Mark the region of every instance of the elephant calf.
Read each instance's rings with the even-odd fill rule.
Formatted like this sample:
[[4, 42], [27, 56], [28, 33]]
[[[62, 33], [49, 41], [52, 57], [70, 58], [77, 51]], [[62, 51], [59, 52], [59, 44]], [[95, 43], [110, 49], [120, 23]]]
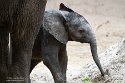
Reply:
[[75, 12], [71, 9], [66, 7], [62, 2], [58, 11], [54, 10], [50, 11], [46, 11], [44, 15], [43, 26], [42, 24], [41, 30], [40, 30], [35, 43], [33, 51], [32, 61], [31, 66], [31, 71], [35, 66], [36, 64], [42, 60], [43, 60], [43, 62], [50, 70], [54, 78], [55, 83], [66, 83], [66, 78], [67, 60], [67, 56], [66, 45], [68, 41], [75, 41], [83, 43], [89, 43], [91, 48], [91, 52], [94, 60], [100, 71], [103, 76], [104, 74], [104, 72], [101, 66], [100, 62], [98, 58], [97, 49], [96, 39], [94, 34], [89, 23], [87, 21], [83, 16]]

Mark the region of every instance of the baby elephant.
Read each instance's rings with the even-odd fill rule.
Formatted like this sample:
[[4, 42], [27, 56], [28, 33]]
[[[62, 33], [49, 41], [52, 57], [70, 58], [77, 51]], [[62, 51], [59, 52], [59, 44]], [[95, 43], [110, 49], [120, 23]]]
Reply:
[[101, 66], [99, 59], [98, 60], [97, 47], [96, 38], [92, 30], [90, 25], [85, 18], [81, 15], [75, 12], [71, 9], [66, 7], [62, 2], [58, 11], [54, 10], [50, 11], [46, 11], [44, 15], [43, 25], [42, 26], [37, 37], [33, 50], [33, 54], [31, 64], [31, 71], [37, 64], [39, 62], [42, 60], [44, 64], [48, 67], [52, 74], [54, 79], [55, 83], [66, 83], [66, 79], [67, 61], [67, 56], [66, 45], [68, 41], [75, 41], [83, 43], [88, 43], [90, 44], [92, 56], [102, 75], [104, 75], [104, 72]]

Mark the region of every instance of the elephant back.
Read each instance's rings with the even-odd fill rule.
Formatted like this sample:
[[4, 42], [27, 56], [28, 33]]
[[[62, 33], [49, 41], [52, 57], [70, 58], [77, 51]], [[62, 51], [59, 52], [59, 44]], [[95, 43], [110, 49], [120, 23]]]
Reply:
[[68, 41], [68, 33], [65, 28], [64, 21], [64, 19], [60, 12], [55, 10], [56, 11], [52, 10], [54, 11], [46, 11], [44, 15], [43, 24], [43, 28], [56, 38], [58, 41], [64, 44], [66, 44]]

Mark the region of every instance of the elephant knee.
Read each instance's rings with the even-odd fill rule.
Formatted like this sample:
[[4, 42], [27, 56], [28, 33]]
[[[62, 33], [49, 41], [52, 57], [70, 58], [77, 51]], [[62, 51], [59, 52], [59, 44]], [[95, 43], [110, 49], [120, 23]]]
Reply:
[[45, 65], [49, 65], [50, 64], [50, 60], [48, 56], [44, 56], [46, 57], [43, 57], [43, 64]]

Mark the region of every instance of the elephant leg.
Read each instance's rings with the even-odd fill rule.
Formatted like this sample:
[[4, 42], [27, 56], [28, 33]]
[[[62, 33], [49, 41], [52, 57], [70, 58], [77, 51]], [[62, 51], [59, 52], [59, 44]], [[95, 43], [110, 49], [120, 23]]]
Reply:
[[30, 83], [30, 74], [29, 76], [30, 70], [30, 66], [32, 55], [32, 49], [35, 41], [36, 35], [37, 35], [42, 22], [42, 20], [44, 13], [46, 2], [48, 0], [21, 0], [23, 1], [18, 1], [20, 2], [16, 5], [19, 6], [15, 9], [18, 11], [14, 11], [13, 21], [13, 25], [11, 30], [10, 33], [12, 41], [12, 67], [11, 72], [12, 70], [12, 75], [11, 75], [13, 79], [19, 79], [13, 82], [18, 83]]
[[61, 69], [60, 66], [58, 57], [59, 49], [59, 45], [60, 41], [59, 43], [51, 34], [46, 35], [49, 37], [46, 37], [44, 40], [43, 38], [44, 43], [42, 47], [42, 51], [43, 61], [44, 65], [46, 65], [48, 67], [52, 74], [54, 79], [55, 83], [65, 83], [63, 78], [62, 75]]
[[17, 79], [17, 80], [13, 82], [15, 83], [30, 83], [29, 80], [30, 82], [29, 78], [30, 80], [29, 74], [29, 70], [31, 58], [32, 50], [29, 46], [29, 49], [28, 46], [25, 46], [24, 42], [17, 42], [13, 41], [13, 36], [12, 38], [12, 64], [11, 68], [10, 72], [11, 70], [10, 77], [11, 78], [13, 78], [11, 80]]
[[30, 73], [31, 73], [34, 67], [41, 61], [42, 61], [41, 50], [42, 52], [41, 47], [41, 41], [43, 37], [42, 36], [42, 29], [40, 29], [36, 38], [32, 51], [32, 56], [30, 68]]
[[49, 50], [44, 52], [46, 53], [43, 55], [43, 63], [48, 67], [52, 74], [54, 78], [55, 83], [64, 83], [63, 80], [61, 71], [58, 59], [58, 47], [54, 46], [49, 46], [51, 47], [48, 46], [46, 50]]
[[[10, 75], [12, 79], [16, 79], [17, 80], [13, 82], [16, 83], [30, 83], [30, 67], [32, 55], [32, 51], [33, 45], [35, 41], [36, 36], [39, 29], [37, 27], [36, 30], [34, 26], [34, 28], [29, 26], [31, 28], [26, 28], [20, 27], [22, 28], [17, 27], [13, 29], [10, 35], [11, 35], [12, 47], [12, 62], [11, 71], [10, 69], [11, 73]], [[31, 29], [32, 28], [34, 29]]]
[[41, 60], [42, 59], [32, 59], [31, 61], [30, 70], [30, 74], [34, 68]]
[[7, 68], [7, 60], [8, 54], [9, 50], [8, 52], [9, 47], [8, 49], [9, 37], [9, 32], [7, 27], [2, 23], [0, 23], [0, 83], [5, 83], [7, 76], [7, 71], [8, 73]]
[[65, 83], [66, 83], [66, 76], [67, 64], [68, 58], [66, 49], [66, 45], [64, 44], [62, 44], [60, 48], [59, 55], [59, 61], [61, 69], [63, 76], [64, 80], [65, 78]]

